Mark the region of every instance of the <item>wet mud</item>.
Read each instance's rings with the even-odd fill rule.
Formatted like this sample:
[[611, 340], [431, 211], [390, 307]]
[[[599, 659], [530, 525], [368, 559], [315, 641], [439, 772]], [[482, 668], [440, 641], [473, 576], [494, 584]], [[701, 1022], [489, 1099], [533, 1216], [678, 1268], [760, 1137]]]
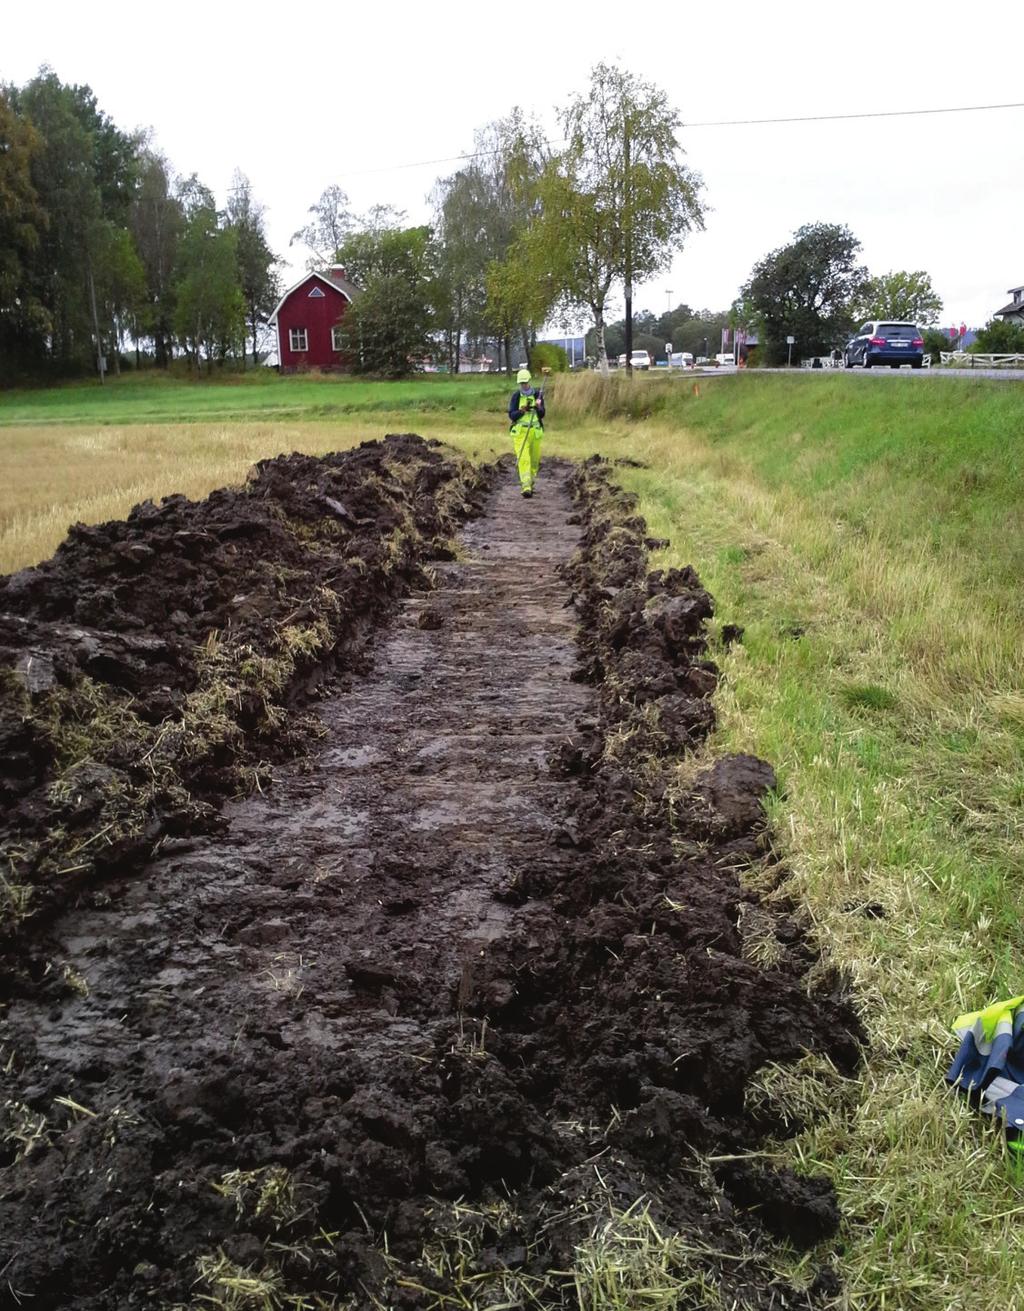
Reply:
[[164, 836], [186, 834], [214, 826], [222, 797], [252, 790], [268, 766], [303, 745], [312, 722], [297, 712], [327, 672], [355, 663], [373, 624], [421, 578], [425, 561], [450, 555], [450, 535], [478, 507], [488, 476], [451, 451], [406, 434], [319, 459], [297, 454], [259, 462], [243, 489], [224, 489], [197, 503], [178, 495], [137, 506], [125, 521], [75, 525], [52, 559], [0, 580], [0, 869], [0, 943], [17, 931], [24, 916], [47, 911], [98, 874], [143, 862]]
[[453, 558], [431, 564], [389, 622], [317, 708], [323, 737], [315, 751], [276, 770], [272, 787], [223, 805], [221, 831], [170, 835], [143, 870], [109, 867], [61, 913], [33, 920], [7, 959], [0, 1024], [0, 1306], [90, 1309], [134, 1307], [579, 1307], [572, 1269], [610, 1213], [643, 1204], [654, 1226], [686, 1236], [685, 1264], [732, 1306], [824, 1307], [836, 1284], [826, 1268], [795, 1289], [769, 1274], [773, 1243], [807, 1247], [836, 1232], [839, 1214], [827, 1184], [741, 1159], [782, 1121], [761, 1098], [752, 1114], [744, 1090], [762, 1065], [815, 1051], [853, 1069], [861, 1037], [841, 985], [823, 969], [796, 909], [751, 890], [781, 880], [760, 800], [776, 781], [769, 765], [750, 756], [726, 758], [693, 779], [677, 763], [713, 729], [716, 679], [705, 632], [714, 605], [691, 570], [649, 573], [646, 527], [606, 464], [546, 466], [535, 499], [523, 502], [506, 467], [454, 551], [439, 549], [440, 526], [469, 511], [480, 484], [459, 473], [459, 510], [418, 509], [422, 539]]

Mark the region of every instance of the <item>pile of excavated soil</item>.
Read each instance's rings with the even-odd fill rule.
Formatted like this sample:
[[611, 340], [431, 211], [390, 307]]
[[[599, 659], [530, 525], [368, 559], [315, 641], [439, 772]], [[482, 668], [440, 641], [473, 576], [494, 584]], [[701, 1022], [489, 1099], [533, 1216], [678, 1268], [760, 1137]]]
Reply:
[[[749, 1081], [766, 1063], [818, 1052], [848, 1071], [858, 1062], [859, 1027], [793, 907], [752, 890], [781, 883], [761, 800], [775, 782], [770, 766], [749, 756], [727, 757], [683, 784], [678, 761], [712, 731], [717, 673], [706, 644], [712, 602], [691, 570], [648, 572], [645, 525], [602, 461], [575, 470], [546, 465], [535, 500], [523, 502], [507, 469], [457, 552], [376, 637], [370, 661], [319, 707], [324, 740], [311, 758], [280, 770], [269, 793], [225, 805], [225, 831], [170, 843], [141, 874], [116, 872], [71, 911], [36, 928], [6, 979], [0, 1037], [8, 1074], [0, 1141], [0, 1304], [95, 1311], [129, 1307], [601, 1308], [577, 1287], [596, 1260], [625, 1305], [646, 1305], [653, 1278], [678, 1280], [678, 1307], [821, 1308], [837, 1291], [833, 1274], [810, 1263], [801, 1289], [770, 1273], [775, 1242], [807, 1248], [835, 1232], [840, 1216], [828, 1184], [742, 1159], [782, 1122], [763, 1091], [748, 1108]], [[672, 1239], [653, 1271], [638, 1259], [655, 1231]]]
[[321, 458], [294, 454], [260, 462], [243, 488], [221, 490], [196, 503], [177, 495], [137, 506], [125, 521], [75, 526], [51, 560], [0, 579], [0, 868], [0, 941], [16, 930], [22, 915], [59, 903], [94, 874], [143, 860], [164, 835], [182, 835], [210, 825], [221, 797], [251, 789], [267, 765], [303, 742], [306, 720], [293, 712], [327, 671], [354, 660], [369, 624], [421, 577], [423, 562], [450, 555], [449, 536], [478, 506], [487, 478], [455, 452], [404, 434]]

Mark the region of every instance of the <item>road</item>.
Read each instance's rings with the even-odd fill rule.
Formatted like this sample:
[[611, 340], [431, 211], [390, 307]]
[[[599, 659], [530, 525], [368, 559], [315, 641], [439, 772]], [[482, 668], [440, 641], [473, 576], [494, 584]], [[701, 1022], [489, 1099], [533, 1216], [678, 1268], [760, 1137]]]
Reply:
[[[964, 369], [929, 368], [915, 369], [908, 367], [893, 368], [886, 366], [876, 366], [869, 369], [859, 367], [838, 370], [824, 367], [818, 371], [801, 367], [787, 368], [756, 368], [749, 371], [752, 375], [775, 374], [808, 374], [820, 377], [832, 376], [838, 372], [850, 377], [873, 376], [925, 378], [951, 378], [994, 379], [1002, 381], [1024, 381], [1024, 369], [994, 369], [990, 368]], [[673, 370], [673, 375], [688, 377], [699, 376], [704, 378], [731, 376], [748, 371], [727, 368], [714, 369]]]

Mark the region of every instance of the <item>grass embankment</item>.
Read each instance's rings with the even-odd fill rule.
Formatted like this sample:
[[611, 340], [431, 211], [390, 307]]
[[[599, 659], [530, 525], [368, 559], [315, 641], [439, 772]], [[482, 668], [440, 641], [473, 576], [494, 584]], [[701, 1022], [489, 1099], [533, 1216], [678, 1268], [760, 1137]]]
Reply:
[[589, 377], [561, 385], [551, 414], [606, 415], [605, 453], [643, 459], [649, 469], [622, 469], [622, 481], [638, 493], [652, 532], [673, 538], [665, 564], [693, 562], [718, 603], [719, 618], [745, 625], [744, 643], [719, 656], [726, 676], [718, 700], [722, 725], [712, 748], [754, 751], [775, 763], [783, 786], [774, 821], [794, 877], [784, 892], [806, 901], [830, 957], [853, 974], [873, 1046], [864, 1079], [847, 1083], [821, 1067], [766, 1075], [799, 1117], [811, 1108], [815, 1125], [779, 1150], [783, 1157], [833, 1177], [849, 1220], [840, 1264], [847, 1286], [844, 1303], [862, 1309], [1019, 1307], [1024, 1188], [999, 1135], [942, 1086], [955, 1044], [948, 1026], [958, 1012], [1022, 991], [1024, 784], [1024, 468], [1017, 437], [1024, 426], [1024, 391], [1014, 385], [939, 379], [897, 388], [887, 381], [740, 376], [697, 385], [638, 380], [623, 407], [652, 417], [625, 424], [618, 392]]

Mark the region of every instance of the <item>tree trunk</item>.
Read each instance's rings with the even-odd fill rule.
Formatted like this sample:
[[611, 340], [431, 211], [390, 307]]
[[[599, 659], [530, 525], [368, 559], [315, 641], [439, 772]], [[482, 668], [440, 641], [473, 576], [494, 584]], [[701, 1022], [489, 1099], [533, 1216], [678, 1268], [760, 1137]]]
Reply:
[[599, 369], [603, 375], [608, 376], [609, 368], [605, 340], [605, 326], [603, 305], [591, 307], [594, 313], [598, 363]]
[[88, 272], [88, 280], [92, 318], [95, 340], [97, 367], [101, 384], [105, 383], [103, 363], [102, 347], [97, 310], [94, 279], [91, 267]]
[[632, 312], [632, 220], [630, 209], [630, 151], [629, 120], [627, 115], [624, 127], [623, 155], [624, 219], [623, 227], [624, 249], [625, 348], [627, 376], [632, 376], [633, 329]]
[[511, 337], [507, 333], [503, 338], [503, 343], [505, 358], [505, 369], [508, 376], [512, 377], [511, 342]]

